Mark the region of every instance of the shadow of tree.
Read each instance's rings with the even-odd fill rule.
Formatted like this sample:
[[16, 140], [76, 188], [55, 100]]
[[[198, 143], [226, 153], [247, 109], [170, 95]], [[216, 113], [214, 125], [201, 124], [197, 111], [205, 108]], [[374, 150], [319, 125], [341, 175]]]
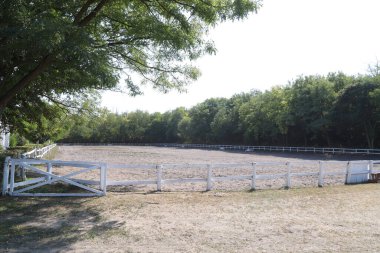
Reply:
[[61, 252], [71, 249], [71, 246], [78, 241], [90, 239], [97, 237], [105, 237], [109, 234], [124, 232], [121, 228], [125, 222], [121, 222], [106, 220], [102, 215], [102, 207], [98, 205], [88, 204], [88, 202], [93, 202], [95, 198], [12, 198], [8, 197], [6, 198], [0, 198], [0, 252], [29, 252], [33, 251], [44, 252]]

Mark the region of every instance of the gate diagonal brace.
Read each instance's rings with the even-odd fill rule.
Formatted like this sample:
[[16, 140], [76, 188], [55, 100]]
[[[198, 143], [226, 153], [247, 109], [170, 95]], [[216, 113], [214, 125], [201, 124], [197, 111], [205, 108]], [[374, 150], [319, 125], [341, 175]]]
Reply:
[[58, 181], [62, 181], [67, 183], [78, 187], [96, 194], [102, 194], [102, 191], [97, 190], [76, 182], [69, 179], [68, 178], [94, 169], [93, 167], [91, 168], [87, 168], [83, 170], [76, 172], [71, 173], [63, 176], [59, 176], [51, 173], [45, 172], [41, 170], [26, 164], [23, 164], [23, 166], [42, 175], [49, 176], [53, 179], [28, 187], [12, 192], [17, 194], [22, 193], [29, 190], [48, 184]]

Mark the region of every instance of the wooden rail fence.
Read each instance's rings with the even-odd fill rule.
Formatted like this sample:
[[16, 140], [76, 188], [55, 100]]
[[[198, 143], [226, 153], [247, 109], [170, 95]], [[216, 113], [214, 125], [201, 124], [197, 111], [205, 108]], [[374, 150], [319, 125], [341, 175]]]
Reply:
[[57, 146], [56, 144], [52, 144], [41, 148], [36, 148], [32, 150], [22, 154], [21, 157], [24, 158], [41, 158], [51, 151], [53, 148]]
[[[94, 162], [78, 162], [24, 159], [16, 159], [6, 158], [4, 165], [4, 172], [2, 192], [3, 196], [7, 194], [11, 196], [102, 196], [106, 194], [107, 186], [156, 185], [156, 190], [161, 191], [164, 186], [172, 184], [195, 183], [200, 183], [205, 185], [205, 190], [212, 190], [215, 182], [249, 180], [251, 189], [254, 190], [258, 189], [257, 182], [261, 180], [283, 179], [283, 186], [286, 188], [292, 188], [292, 179], [299, 177], [312, 176], [317, 179], [316, 185], [322, 187], [325, 183], [324, 181], [327, 176], [331, 177], [340, 176], [345, 176], [345, 183], [363, 183], [368, 182], [372, 175], [380, 173], [380, 160], [374, 161], [370, 160], [366, 161], [349, 161], [345, 162], [327, 161], [287, 162], [261, 162], [226, 164], [162, 164], [154, 165], [110, 164]], [[140, 170], [146, 170], [153, 171], [155, 178], [132, 180], [109, 180], [108, 175], [111, 171], [117, 169], [121, 170], [128, 169], [136, 172]], [[51, 193], [35, 192], [36, 188], [52, 184], [60, 182], [80, 188], [85, 193]], [[166, 170], [182, 170], [187, 170], [196, 169], [205, 171], [206, 177], [193, 177], [165, 178], [163, 175]], [[30, 171], [39, 176], [17, 182], [15, 174], [17, 167]], [[235, 174], [223, 176], [214, 174], [215, 170], [222, 170], [232, 171], [240, 168], [246, 168], [247, 173], [243, 174]], [[83, 175], [89, 172], [93, 172], [98, 179], [78, 178], [79, 175]], [[64, 166], [80, 170], [56, 174]], [[318, 171], [303, 170], [301, 169], [308, 164], [318, 167]], [[278, 172], [279, 167], [285, 168], [285, 171]], [[331, 169], [338, 164], [339, 170]]]

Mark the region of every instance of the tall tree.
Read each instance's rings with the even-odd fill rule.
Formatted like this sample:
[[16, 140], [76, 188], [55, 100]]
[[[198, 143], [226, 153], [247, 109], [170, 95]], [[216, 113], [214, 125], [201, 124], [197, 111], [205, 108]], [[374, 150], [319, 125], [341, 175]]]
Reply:
[[379, 98], [380, 80], [376, 77], [367, 77], [358, 78], [357, 83], [346, 88], [337, 99], [334, 110], [334, 123], [337, 131], [341, 139], [339, 140], [347, 145], [354, 146], [366, 146], [370, 148], [374, 148], [375, 140], [378, 138], [380, 129], [380, 111], [378, 99]]
[[115, 88], [122, 73], [126, 75], [126, 90], [132, 94], [140, 93], [139, 82], [147, 82], [164, 92], [174, 88], [182, 90], [189, 81], [196, 79], [199, 75], [199, 71], [188, 63], [204, 54], [215, 53], [213, 43], [203, 38], [209, 27], [225, 20], [232, 20], [244, 18], [250, 13], [258, 9], [260, 2], [247, 0], [154, 0], [150, 1], [140, 0], [44, 0], [40, 1], [28, 0], [0, 1], [0, 117], [13, 112], [4, 108], [23, 108], [26, 103], [36, 104], [40, 102], [59, 103], [63, 94], [73, 95], [84, 92], [89, 88], [102, 89]]
[[182, 139], [179, 129], [179, 125], [183, 118], [185, 118], [188, 114], [185, 108], [181, 107], [170, 112], [166, 113], [166, 120], [167, 124], [166, 129], [166, 141], [169, 142], [180, 142]]
[[237, 94], [228, 100], [226, 102], [225, 106], [219, 109], [211, 123], [211, 130], [216, 142], [226, 144], [235, 144], [243, 142], [243, 133], [242, 122], [240, 118], [239, 110], [241, 105], [249, 101], [251, 97], [251, 93], [240, 93], [242, 94]]
[[291, 87], [290, 100], [289, 104], [291, 117], [296, 135], [302, 134], [304, 145], [308, 145], [308, 141], [310, 140], [316, 144], [330, 145], [330, 138], [329, 134], [331, 123], [330, 113], [336, 98], [336, 94], [334, 90], [334, 84], [325, 78], [327, 77], [316, 75], [318, 76], [313, 76], [299, 77]]
[[251, 100], [243, 105], [240, 110], [241, 117], [245, 126], [245, 138], [246, 142], [260, 145], [276, 144], [281, 143], [282, 139], [281, 136], [286, 136], [287, 132], [286, 117], [288, 113], [287, 99], [285, 95], [285, 88], [275, 87], [268, 91], [261, 93], [257, 92], [251, 99]]
[[215, 137], [212, 132], [211, 125], [218, 111], [225, 107], [227, 99], [221, 98], [211, 98], [213, 99], [208, 99], [201, 103], [195, 106], [189, 111], [189, 115], [191, 119], [190, 126], [190, 131], [191, 139], [195, 142], [207, 143], [211, 143], [215, 141]]

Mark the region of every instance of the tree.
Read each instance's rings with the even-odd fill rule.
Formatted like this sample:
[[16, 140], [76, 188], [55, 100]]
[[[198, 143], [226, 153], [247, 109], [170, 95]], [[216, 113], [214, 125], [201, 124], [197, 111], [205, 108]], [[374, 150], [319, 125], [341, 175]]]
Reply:
[[215, 137], [212, 132], [211, 125], [218, 111], [225, 107], [227, 99], [223, 98], [212, 98], [207, 100], [193, 107], [189, 112], [189, 117], [191, 118], [190, 127], [190, 135], [193, 142], [210, 143], [215, 142]]
[[348, 86], [355, 82], [355, 77], [353, 76], [348, 76], [341, 72], [331, 72], [329, 73], [328, 73], [327, 77], [326, 77], [329, 82], [333, 83], [335, 92], [339, 92], [341, 91]]
[[337, 100], [334, 109], [334, 124], [343, 143], [344, 141], [347, 145], [354, 146], [364, 146], [366, 142], [368, 148], [374, 148], [376, 139], [378, 138], [378, 134], [380, 130], [380, 115], [379, 100], [380, 80], [376, 77], [365, 76], [357, 79], [357, 83], [347, 87], [340, 95]]
[[179, 125], [183, 118], [187, 117], [188, 114], [185, 108], [181, 107], [167, 113], [165, 113], [167, 125], [166, 126], [166, 141], [169, 142], [180, 142], [182, 139], [179, 129]]
[[126, 128], [126, 132], [129, 140], [131, 142], [136, 142], [138, 143], [146, 141], [147, 130], [149, 130], [150, 126], [150, 116], [148, 112], [145, 112], [138, 110], [134, 112], [132, 112], [127, 114]]
[[161, 143], [166, 142], [166, 136], [167, 122], [161, 113], [157, 112], [155, 113], [150, 115], [150, 120], [149, 127], [146, 131], [145, 140], [145, 142], [157, 143]]
[[289, 107], [292, 125], [296, 136], [303, 137], [304, 145], [308, 145], [308, 140], [312, 140], [315, 144], [321, 144], [330, 146], [331, 141], [330, 138], [329, 133], [331, 125], [331, 110], [336, 99], [336, 95], [334, 83], [330, 82], [325, 76], [315, 76], [298, 77], [290, 89], [290, 96]]
[[257, 92], [250, 101], [241, 106], [240, 110], [240, 114], [245, 126], [245, 138], [247, 143], [264, 144], [278, 144], [282, 140], [281, 136], [286, 136], [287, 132], [286, 117], [288, 114], [288, 108], [285, 93], [285, 89], [280, 87], [275, 87], [264, 93]]
[[225, 106], [220, 108], [214, 117], [213, 121], [211, 123], [211, 130], [216, 142], [226, 144], [239, 144], [243, 142], [243, 134], [242, 121], [239, 114], [239, 110], [241, 105], [249, 101], [251, 97], [251, 93], [242, 93], [235, 95], [231, 98], [227, 100]]
[[35, 1], [31, 0], [20, 0], [16, 1], [0, 1], [0, 121], [5, 115], [9, 118], [15, 108], [23, 109], [44, 102], [62, 104], [62, 94], [73, 96], [91, 89], [110, 89], [115, 88], [122, 74], [126, 76], [126, 91], [133, 95], [140, 93], [139, 83], [148, 83], [165, 92], [174, 88], [182, 90], [187, 83], [199, 77], [199, 71], [187, 63], [205, 54], [215, 53], [214, 45], [203, 37], [209, 28], [225, 20], [232, 20], [244, 18], [250, 13], [258, 9], [261, 1], [235, 0], [205, 1], [201, 0], [70, 0], [66, 1], [50, 0]]

